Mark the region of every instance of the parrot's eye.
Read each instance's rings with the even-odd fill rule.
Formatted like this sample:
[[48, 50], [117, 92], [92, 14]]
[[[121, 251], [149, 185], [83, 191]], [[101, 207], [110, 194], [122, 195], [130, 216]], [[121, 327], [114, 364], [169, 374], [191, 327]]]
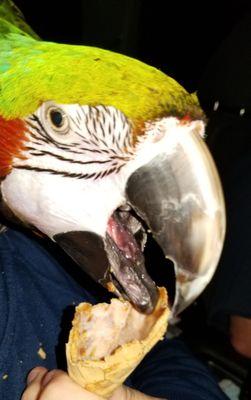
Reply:
[[47, 117], [53, 130], [57, 132], [62, 134], [66, 134], [68, 132], [69, 128], [69, 121], [67, 116], [62, 109], [61, 109], [57, 107], [50, 107], [47, 111]]

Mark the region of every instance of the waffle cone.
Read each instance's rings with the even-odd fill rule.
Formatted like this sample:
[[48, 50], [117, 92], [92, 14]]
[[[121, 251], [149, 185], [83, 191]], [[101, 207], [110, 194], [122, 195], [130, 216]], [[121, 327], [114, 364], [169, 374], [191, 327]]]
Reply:
[[[89, 359], [83, 359], [80, 354], [80, 313], [91, 314], [93, 306], [87, 303], [81, 303], [76, 309], [73, 325], [69, 336], [69, 340], [66, 346], [66, 354], [67, 358], [68, 372], [71, 378], [85, 389], [105, 398], [110, 397], [114, 390], [121, 385], [156, 343], [163, 338], [167, 328], [168, 313], [167, 298], [167, 294], [165, 288], [159, 288], [159, 300], [153, 313], [145, 317], [147, 321], [151, 320], [151, 324], [150, 329], [146, 336], [142, 339], [134, 339], [119, 346], [109, 354], [97, 360]], [[110, 341], [114, 341], [114, 336], [112, 336]], [[129, 304], [123, 300], [115, 300], [120, 301]]]

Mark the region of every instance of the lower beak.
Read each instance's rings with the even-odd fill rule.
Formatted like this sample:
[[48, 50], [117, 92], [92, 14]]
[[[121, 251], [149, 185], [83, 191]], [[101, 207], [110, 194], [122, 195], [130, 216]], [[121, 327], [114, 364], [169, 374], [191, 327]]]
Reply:
[[173, 261], [176, 277], [175, 299], [171, 309], [174, 317], [187, 307], [203, 290], [214, 274], [222, 249], [225, 232], [225, 212], [224, 201], [220, 182], [216, 168], [211, 156], [203, 140], [196, 132], [191, 131], [177, 138], [176, 143], [171, 153], [162, 152], [145, 165], [136, 170], [130, 177], [127, 183], [126, 193], [130, 204], [136, 212], [147, 224], [153, 235], [167, 258]]
[[146, 271], [144, 263], [144, 257], [138, 246], [134, 238], [131, 235], [131, 245], [135, 242], [136, 254], [130, 259], [124, 255], [108, 235], [104, 238], [92, 232], [80, 231], [72, 231], [55, 235], [54, 239], [75, 262], [96, 281], [118, 296], [130, 301], [139, 311], [146, 313], [151, 313], [156, 305], [158, 297], [156, 286]]

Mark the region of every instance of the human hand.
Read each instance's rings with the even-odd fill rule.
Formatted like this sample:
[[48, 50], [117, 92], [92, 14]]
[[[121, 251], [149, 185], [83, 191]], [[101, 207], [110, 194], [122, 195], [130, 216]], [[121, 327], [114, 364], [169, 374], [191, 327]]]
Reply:
[[[41, 367], [35, 367], [29, 374], [27, 380], [27, 386], [22, 396], [21, 400], [98, 400], [105, 400], [105, 399], [90, 392], [84, 389], [77, 384], [64, 372], [60, 370], [53, 370], [49, 371], [45, 368]], [[137, 391], [129, 388], [123, 385], [116, 390], [110, 398], [110, 400], [161, 400], [143, 394], [143, 393]]]

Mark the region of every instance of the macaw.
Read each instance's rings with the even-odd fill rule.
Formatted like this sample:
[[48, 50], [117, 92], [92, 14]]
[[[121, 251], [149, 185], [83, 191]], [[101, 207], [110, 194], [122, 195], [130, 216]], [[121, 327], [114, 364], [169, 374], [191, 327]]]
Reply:
[[117, 295], [129, 300], [137, 309], [149, 314], [153, 309], [158, 297], [156, 285], [146, 271], [143, 253], [148, 229], [160, 246], [165, 256], [173, 261], [176, 277], [176, 295], [172, 307], [174, 316], [184, 309], [202, 291], [213, 275], [221, 252], [225, 229], [224, 202], [219, 178], [214, 163], [204, 142], [205, 119], [195, 94], [190, 94], [172, 78], [155, 68], [121, 54], [93, 47], [62, 44], [42, 41], [25, 22], [20, 12], [10, 0], [1, 0], [0, 5], [0, 168], [1, 212], [6, 217], [19, 222], [46, 235], [61, 246], [70, 257], [95, 280]]

